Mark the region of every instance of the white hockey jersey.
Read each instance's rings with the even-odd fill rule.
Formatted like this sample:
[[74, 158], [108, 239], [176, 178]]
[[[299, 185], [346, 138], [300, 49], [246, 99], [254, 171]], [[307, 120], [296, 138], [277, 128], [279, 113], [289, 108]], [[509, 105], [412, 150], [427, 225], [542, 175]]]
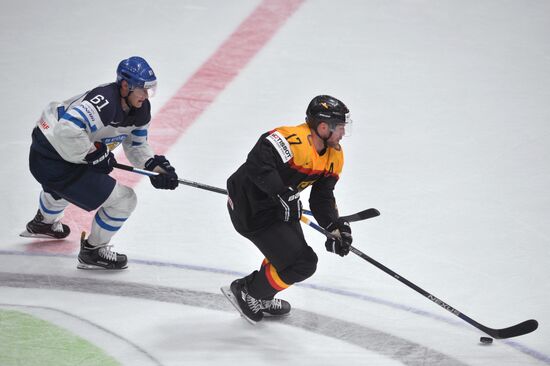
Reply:
[[85, 156], [95, 150], [94, 143], [98, 141], [106, 144], [111, 151], [122, 143], [127, 158], [133, 166], [143, 168], [146, 161], [155, 154], [147, 141], [148, 129], [151, 118], [149, 101], [145, 100], [140, 109], [133, 108], [127, 113], [123, 112], [119, 88], [116, 83], [103, 85], [62, 102], [52, 102], [44, 110], [40, 119], [37, 124], [41, 131], [60, 156], [65, 160], [72, 163], [85, 164]]

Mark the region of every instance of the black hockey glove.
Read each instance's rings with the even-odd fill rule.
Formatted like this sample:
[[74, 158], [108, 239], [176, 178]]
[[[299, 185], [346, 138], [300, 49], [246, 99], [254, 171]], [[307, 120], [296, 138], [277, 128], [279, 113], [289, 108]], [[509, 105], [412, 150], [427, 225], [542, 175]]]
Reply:
[[93, 169], [101, 173], [108, 174], [112, 171], [114, 166], [117, 163], [113, 154], [104, 143], [99, 142], [95, 142], [94, 145], [97, 149], [84, 157], [88, 165]]
[[[162, 155], [154, 155], [154, 157], [147, 160], [145, 164], [145, 168], [146, 170], [159, 172], [159, 174], [155, 176], [150, 176], [151, 183], [155, 188], [160, 189], [168, 189], [173, 190], [179, 185], [178, 178], [177, 174], [175, 172], [175, 168], [171, 166], [169, 161]], [[154, 170], [158, 167], [161, 169]]]
[[332, 252], [339, 255], [343, 257], [349, 253], [351, 244], [353, 240], [351, 232], [351, 228], [349, 222], [344, 219], [340, 218], [335, 222], [331, 223], [325, 228], [330, 232], [336, 236], [335, 238], [327, 238], [325, 245], [327, 251]]
[[296, 221], [300, 220], [302, 213], [302, 205], [300, 199], [300, 193], [292, 187], [288, 187], [287, 190], [277, 195], [276, 198], [278, 200], [279, 206], [278, 215], [281, 221], [287, 222]]

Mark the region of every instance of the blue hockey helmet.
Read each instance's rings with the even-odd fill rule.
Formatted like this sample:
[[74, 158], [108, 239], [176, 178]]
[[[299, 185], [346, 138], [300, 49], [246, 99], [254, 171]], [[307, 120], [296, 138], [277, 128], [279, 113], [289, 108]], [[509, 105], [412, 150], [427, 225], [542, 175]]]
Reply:
[[137, 88], [142, 88], [148, 90], [153, 95], [157, 85], [157, 80], [154, 72], [145, 59], [138, 56], [133, 56], [129, 58], [122, 60], [117, 67], [117, 83], [120, 84], [122, 80], [126, 80], [128, 84], [130, 91], [132, 91]]

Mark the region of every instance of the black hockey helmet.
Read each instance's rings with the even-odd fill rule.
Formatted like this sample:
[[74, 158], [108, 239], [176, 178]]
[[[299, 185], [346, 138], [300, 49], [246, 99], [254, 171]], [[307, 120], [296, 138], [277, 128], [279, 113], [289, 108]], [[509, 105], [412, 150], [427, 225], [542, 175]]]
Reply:
[[337, 124], [345, 124], [349, 122], [349, 110], [343, 102], [329, 95], [320, 95], [313, 98], [309, 104], [306, 111], [306, 121], [309, 127], [315, 131], [317, 131], [317, 127], [322, 121], [328, 124], [331, 130], [335, 128]]

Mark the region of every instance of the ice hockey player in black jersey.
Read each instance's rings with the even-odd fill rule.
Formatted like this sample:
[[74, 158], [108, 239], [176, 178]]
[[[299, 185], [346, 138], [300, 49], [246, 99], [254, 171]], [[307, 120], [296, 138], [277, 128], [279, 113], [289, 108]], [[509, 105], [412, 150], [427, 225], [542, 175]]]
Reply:
[[316, 271], [317, 255], [305, 240], [300, 223], [301, 211], [300, 192], [311, 185], [309, 204], [315, 218], [319, 224], [336, 235], [338, 239], [328, 239], [325, 244], [327, 250], [342, 256], [348, 255], [352, 240], [350, 224], [339, 216], [333, 191], [343, 167], [344, 157], [340, 141], [349, 127], [349, 110], [343, 102], [327, 94], [314, 97], [306, 109], [306, 122], [296, 126], [276, 128], [262, 135], [248, 155], [246, 161], [227, 181], [229, 214], [235, 229], [242, 235], [254, 243], [265, 257], [259, 269], [245, 277], [233, 281], [229, 287], [222, 287], [222, 291], [242, 315], [252, 323], [260, 321], [264, 315], [284, 315], [289, 313], [291, 304], [273, 296], [293, 284], [309, 278]]
[[128, 159], [134, 166], [165, 174], [150, 177], [152, 185], [159, 189], [175, 189], [178, 185], [178, 178], [174, 168], [164, 156], [155, 155], [147, 140], [151, 116], [150, 98], [156, 90], [157, 81], [153, 70], [143, 58], [135, 56], [121, 61], [118, 66], [116, 82], [102, 85], [62, 102], [52, 102], [44, 110], [32, 133], [29, 161], [30, 171], [42, 187], [39, 198], [38, 211], [21, 236], [64, 239], [70, 234], [70, 228], [61, 222], [65, 208], [71, 203], [87, 211], [97, 210], [92, 223], [91, 233], [88, 238], [81, 237], [78, 268], [122, 269], [127, 267], [127, 257], [111, 250], [110, 240], [129, 217], [138, 202], [132, 189], [119, 183], [109, 175], [116, 162], [112, 150], [121, 144]]

